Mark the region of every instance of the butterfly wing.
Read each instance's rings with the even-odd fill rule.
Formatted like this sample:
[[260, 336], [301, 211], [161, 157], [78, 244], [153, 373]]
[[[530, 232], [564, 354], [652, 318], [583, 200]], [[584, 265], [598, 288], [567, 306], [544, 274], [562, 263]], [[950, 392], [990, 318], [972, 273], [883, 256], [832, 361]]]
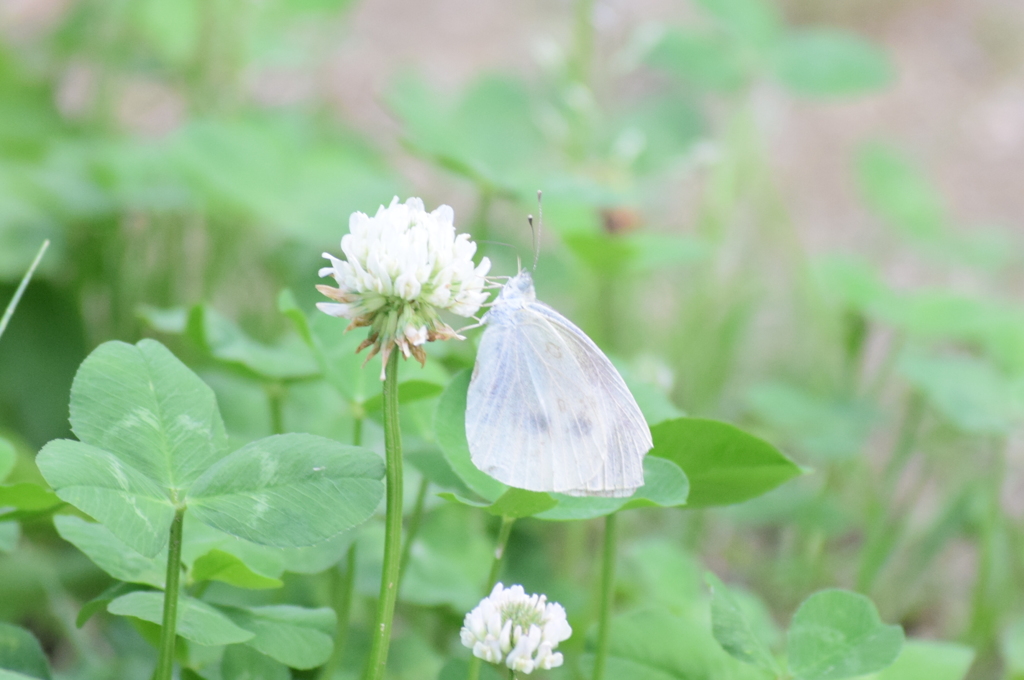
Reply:
[[606, 356], [581, 330], [548, 306], [535, 301], [519, 309], [508, 311], [489, 323], [483, 336], [467, 398], [466, 431], [473, 464], [500, 481], [519, 488], [576, 494], [626, 496], [643, 484], [642, 457], [652, 446], [649, 428], [626, 385]]

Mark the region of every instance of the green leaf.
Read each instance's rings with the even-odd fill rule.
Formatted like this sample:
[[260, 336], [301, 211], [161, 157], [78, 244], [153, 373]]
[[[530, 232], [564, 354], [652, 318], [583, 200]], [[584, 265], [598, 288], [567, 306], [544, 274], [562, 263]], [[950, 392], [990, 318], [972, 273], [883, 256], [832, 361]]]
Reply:
[[50, 509], [62, 504], [61, 500], [50, 490], [36, 484], [28, 482], [23, 482], [18, 484], [6, 485], [0, 485], [0, 508], [11, 507], [20, 510], [35, 512]]
[[471, 490], [487, 500], [494, 501], [507, 491], [508, 487], [480, 470], [472, 463], [465, 431], [466, 397], [471, 376], [471, 370], [465, 370], [454, 376], [440, 398], [435, 417], [435, 430], [437, 441], [454, 472]]
[[138, 591], [146, 590], [144, 586], [134, 583], [115, 583], [100, 594], [84, 604], [80, 610], [76, 619], [76, 627], [81, 628], [88, 620], [101, 611], [105, 611], [110, 602], [126, 594]]
[[515, 488], [511, 488], [486, 509], [490, 514], [498, 516], [519, 518], [532, 516], [551, 508], [557, 504], [556, 500], [546, 493], [529, 491]]
[[782, 669], [769, 648], [758, 636], [739, 603], [714, 573], [709, 572], [704, 576], [712, 593], [711, 612], [713, 635], [723, 649], [733, 657], [745, 663], [751, 664], [777, 676], [783, 675]]
[[[409, 380], [399, 384], [399, 403], [408, 403], [433, 397], [443, 392], [443, 386], [436, 383], [419, 380]], [[362, 405], [367, 412], [379, 411], [382, 407], [382, 394], [378, 393], [366, 400]]]
[[147, 557], [134, 550], [119, 539], [107, 528], [101, 524], [88, 522], [78, 517], [70, 515], [62, 515], [54, 518], [54, 524], [58, 533], [62, 538], [75, 546], [99, 567], [118, 580], [135, 583], [147, 584], [159, 588], [163, 587], [166, 574], [166, 556]]
[[717, 19], [720, 24], [737, 38], [755, 48], [762, 49], [769, 47], [777, 41], [782, 32], [782, 20], [773, 4], [764, 0], [696, 0], [696, 4], [701, 6]]
[[179, 335], [185, 333], [188, 324], [189, 310], [183, 307], [160, 308], [141, 304], [137, 311], [137, 315], [153, 330], [168, 334]]
[[410, 451], [404, 454], [407, 461], [411, 464], [434, 485], [442, 489], [450, 490], [465, 497], [473, 495], [473, 493], [454, 472], [444, 454], [437, 447]]
[[104, 343], [81, 364], [71, 390], [71, 425], [81, 441], [57, 440], [48, 443], [36, 458], [40, 470], [57, 495], [106, 525], [118, 538], [147, 557], [155, 556], [165, 544], [175, 504], [199, 475], [224, 454], [227, 440], [212, 390], [159, 343], [145, 339], [134, 346], [118, 342]]
[[279, 312], [289, 318], [292, 323], [295, 330], [310, 349], [316, 354], [315, 343], [309, 320], [304, 311], [300, 308], [293, 292], [289, 289], [285, 288], [279, 292], [277, 300], [277, 307]]
[[104, 524], [116, 537], [146, 557], [156, 556], [166, 544], [174, 510], [165, 490], [152, 480], [111, 453], [79, 442], [68, 440], [55, 440], [48, 443], [37, 456], [37, 463], [47, 482], [55, 489], [58, 496]]
[[3, 481], [10, 473], [13, 469], [17, 459], [17, 455], [13, 444], [7, 438], [0, 437], [0, 481]]
[[[735, 680], [763, 680], [763, 673], [728, 656], [715, 641], [705, 620], [700, 617], [677, 616], [661, 608], [639, 610], [612, 618], [609, 640], [609, 654], [605, 677], [635, 680], [682, 680], [720, 678]], [[585, 654], [581, 664], [586, 678], [590, 676], [593, 663], [593, 655]]]
[[379, 456], [364, 449], [348, 446], [314, 435], [286, 434], [269, 437], [247, 445], [213, 465], [190, 489], [188, 499], [189, 510], [196, 519], [227, 533], [262, 545], [297, 547], [313, 545], [361, 523], [373, 513], [383, 495], [384, 464]]
[[685, 472], [691, 489], [686, 504], [692, 508], [737, 503], [757, 496], [801, 474], [801, 469], [770, 444], [726, 423], [696, 418], [678, 418], [652, 427], [654, 447], [648, 456], [665, 458], [675, 463]]
[[235, 324], [212, 308], [204, 305], [198, 305], [190, 311], [188, 319], [188, 331], [215, 359], [265, 378], [281, 380], [309, 378], [319, 374], [320, 369], [308, 346], [293, 334], [282, 345], [270, 346], [259, 342], [249, 337]]
[[231, 645], [225, 649], [220, 668], [223, 680], [291, 680], [291, 674], [285, 665], [268, 657], [245, 645]]
[[308, 669], [325, 663], [333, 650], [333, 636], [336, 623], [335, 612], [330, 608], [310, 609], [288, 605], [270, 606], [247, 608], [219, 607], [220, 611], [240, 627], [251, 632], [253, 636], [245, 644], [274, 659], [294, 668]]
[[[177, 617], [177, 634], [190, 641], [206, 646], [214, 646], [246, 642], [255, 637], [253, 633], [237, 626], [223, 613], [205, 602], [181, 595], [178, 602]], [[164, 592], [147, 591], [130, 593], [117, 598], [110, 603], [107, 608], [113, 614], [133, 617], [157, 624], [162, 623]]]
[[917, 351], [908, 351], [903, 353], [898, 363], [899, 372], [928, 398], [928, 403], [959, 429], [969, 433], [1002, 435], [1014, 428], [1024, 415], [1024, 393], [1019, 385], [1014, 385], [986, 360], [968, 356], [936, 356]]
[[676, 465], [670, 461], [648, 455], [643, 459], [645, 483], [629, 498], [578, 497], [561, 494], [551, 494], [558, 502], [558, 506], [537, 515], [539, 519], [557, 521], [580, 520], [597, 518], [622, 510], [640, 507], [669, 507], [685, 505], [688, 501], [689, 489], [689, 482], [684, 472]]
[[51, 676], [48, 662], [40, 644], [30, 632], [20, 627], [5, 623], [0, 621], [0, 680], [23, 680], [27, 678], [34, 678], [42, 680], [50, 680]]
[[225, 454], [226, 437], [212, 390], [160, 343], [152, 340], [143, 340], [134, 346], [119, 342], [105, 343], [92, 352], [80, 367], [72, 387], [70, 408], [72, 429], [82, 442], [103, 449], [166, 489], [183, 491], [210, 466]]
[[544, 141], [534, 123], [529, 94], [521, 82], [507, 77], [485, 76], [474, 82], [452, 106], [451, 98], [430, 90], [422, 80], [411, 75], [407, 75], [397, 81], [389, 97], [389, 104], [403, 120], [407, 143], [420, 154], [444, 168], [485, 186], [507, 193], [515, 193], [536, 175], [538, 163], [545, 153]]
[[797, 94], [821, 97], [849, 96], [862, 94], [883, 88], [893, 81], [893, 69], [884, 51], [870, 42], [854, 34], [845, 31], [812, 29], [793, 32], [787, 35], [778, 46], [775, 65], [777, 75], [782, 83]]
[[904, 638], [901, 626], [883, 624], [873, 603], [865, 596], [848, 591], [829, 589], [813, 594], [802, 603], [793, 617], [788, 634], [787, 653], [790, 670], [798, 680], [837, 680], [879, 671], [893, 663], [899, 655]]
[[800, 450], [812, 457], [828, 460], [849, 459], [860, 454], [878, 416], [869, 404], [846, 397], [836, 397], [813, 394], [797, 386], [781, 382], [765, 382], [753, 385], [747, 393], [747, 402], [758, 418], [776, 430]]
[[256, 589], [269, 589], [281, 587], [284, 583], [278, 579], [264, 576], [253, 571], [238, 557], [222, 550], [214, 549], [199, 558], [194, 562], [191, 573], [191, 580], [196, 581], [215, 580], [241, 588]]
[[[950, 642], [910, 639], [905, 642], [898, 658], [892, 665], [878, 673], [862, 676], [856, 680], [964, 680], [976, 655], [973, 649], [965, 645]], [[1011, 672], [1016, 667], [1009, 664]]]
[[739, 51], [720, 35], [698, 33], [676, 29], [667, 31], [646, 57], [647, 64], [662, 69], [698, 87], [711, 90], [733, 91], [741, 87], [747, 76]]

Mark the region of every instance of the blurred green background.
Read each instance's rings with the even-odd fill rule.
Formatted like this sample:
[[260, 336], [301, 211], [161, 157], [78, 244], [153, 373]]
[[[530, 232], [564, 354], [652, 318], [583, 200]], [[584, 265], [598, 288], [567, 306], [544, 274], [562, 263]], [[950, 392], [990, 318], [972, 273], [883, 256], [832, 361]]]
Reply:
[[[659, 389], [687, 414], [732, 420], [778, 444], [814, 472], [761, 499], [727, 510], [659, 516], [637, 513], [636, 526], [758, 594], [779, 618], [814, 588], [836, 585], [865, 591], [911, 635], [967, 642], [978, 652], [973, 677], [1024, 677], [1024, 590], [1024, 306], [1021, 302], [1024, 204], [1024, 6], [1013, 0], [575, 0], [502, 3], [462, 0], [0, 0], [0, 303], [6, 303], [45, 237], [54, 242], [0, 344], [0, 434], [14, 441], [24, 460], [20, 475], [32, 478], [31, 455], [50, 438], [68, 436], [67, 395], [77, 365], [100, 341], [156, 335], [193, 366], [212, 366], [218, 342], [277, 343], [292, 327], [278, 309], [278, 291], [290, 288], [300, 309], [312, 314], [321, 251], [337, 252], [350, 213], [411, 195], [454, 206], [458, 228], [471, 232], [502, 275], [533, 259], [526, 213], [537, 213], [535, 191], [544, 190], [542, 247], [536, 274], [539, 296], [578, 322], [629, 374]], [[54, 620], [96, 588], [96, 572], [81, 556], [54, 568], [69, 594], [59, 596], [25, 565], [73, 553], [41, 520], [0, 541], [0, 616], [48, 632], [57, 668], [75, 668], [74, 654]], [[257, 391], [221, 408], [245, 413], [235, 421], [280, 418]], [[560, 557], [535, 546], [548, 527], [522, 529], [525, 571]], [[196, 339], [194, 304], [223, 314], [224, 324]], [[627, 600], [652, 584], [627, 570], [620, 595]], [[29, 611], [33, 588], [51, 589], [50, 614]], [[437, 350], [457, 369], [472, 346]], [[588, 538], [568, 547], [588, 575]], [[459, 513], [435, 510], [437, 524]], [[298, 416], [283, 426], [303, 430]]]

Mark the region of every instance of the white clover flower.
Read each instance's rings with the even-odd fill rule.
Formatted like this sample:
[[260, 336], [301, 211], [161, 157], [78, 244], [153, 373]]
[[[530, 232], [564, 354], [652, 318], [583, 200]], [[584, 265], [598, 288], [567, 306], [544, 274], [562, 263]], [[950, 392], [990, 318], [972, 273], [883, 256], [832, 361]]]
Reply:
[[479, 605], [466, 615], [460, 634], [462, 644], [471, 649], [474, 655], [490, 663], [503, 664], [514, 671], [529, 674], [536, 669], [549, 669], [563, 665], [563, 654], [553, 651], [559, 643], [571, 637], [572, 630], [567, 621], [564, 608], [559, 603], [547, 603], [545, 595], [527, 595], [521, 585], [514, 585], [506, 589], [498, 582], [488, 597], [484, 598]]
[[372, 346], [368, 359], [381, 350], [385, 365], [393, 347], [397, 346], [406, 358], [413, 356], [422, 363], [426, 360], [422, 345], [429, 341], [461, 337], [437, 316], [441, 308], [463, 317], [473, 316], [487, 298], [484, 288], [491, 262], [485, 256], [477, 266], [472, 260], [477, 248], [467, 234], [455, 234], [453, 209], [445, 204], [428, 214], [421, 199], [409, 198], [403, 205], [396, 196], [388, 207], [381, 206], [374, 217], [356, 211], [350, 218], [349, 233], [341, 239], [345, 261], [324, 252], [332, 264], [319, 270], [320, 277], [333, 276], [338, 288], [318, 284], [318, 290], [336, 302], [316, 304], [319, 309], [330, 315], [350, 319], [349, 329], [366, 326], [372, 329], [357, 351]]

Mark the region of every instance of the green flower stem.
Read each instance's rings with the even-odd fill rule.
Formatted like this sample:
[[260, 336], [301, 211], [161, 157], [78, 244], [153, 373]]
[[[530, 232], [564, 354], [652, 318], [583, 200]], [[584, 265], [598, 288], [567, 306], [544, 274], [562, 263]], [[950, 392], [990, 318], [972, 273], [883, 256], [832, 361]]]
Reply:
[[177, 609], [181, 568], [182, 531], [185, 508], [177, 508], [171, 525], [169, 543], [164, 604], [158, 661], [153, 680], [171, 680], [174, 660], [176, 636]]
[[[503, 516], [495, 549], [494, 557], [485, 587], [485, 594], [489, 594], [491, 590], [497, 582], [506, 547], [515, 519], [514, 517]], [[473, 656], [470, 661], [467, 680], [479, 680], [483, 659]], [[510, 677], [513, 671], [509, 669]]]
[[48, 239], [42, 244], [35, 258], [21, 281], [12, 298], [8, 304], [0, 321], [0, 336], [2, 336], [26, 288], [36, 269], [43, 257], [50, 243]]
[[597, 646], [595, 656], [593, 675], [593, 680], [603, 680], [608, 652], [608, 644], [610, 621], [610, 615], [613, 597], [617, 538], [617, 516], [615, 512], [606, 516], [605, 523], [602, 569], [601, 576]]
[[425, 476], [421, 480], [412, 514], [409, 521], [404, 545], [403, 545], [399, 571], [399, 592], [400, 592], [402, 580], [405, 574], [408, 563], [411, 557], [411, 548], [422, 522], [423, 511], [426, 497], [430, 482]]
[[491, 568], [488, 577], [487, 584], [485, 589], [488, 594], [497, 582], [505, 550], [515, 519], [514, 517], [503, 516]]
[[382, 577], [370, 655], [365, 675], [365, 680], [380, 680], [384, 677], [398, 587], [401, 550], [402, 518], [402, 447], [399, 420], [398, 387], [398, 363], [400, 352], [396, 350], [391, 353], [386, 365], [383, 389], [383, 412], [386, 458], [386, 522]]

